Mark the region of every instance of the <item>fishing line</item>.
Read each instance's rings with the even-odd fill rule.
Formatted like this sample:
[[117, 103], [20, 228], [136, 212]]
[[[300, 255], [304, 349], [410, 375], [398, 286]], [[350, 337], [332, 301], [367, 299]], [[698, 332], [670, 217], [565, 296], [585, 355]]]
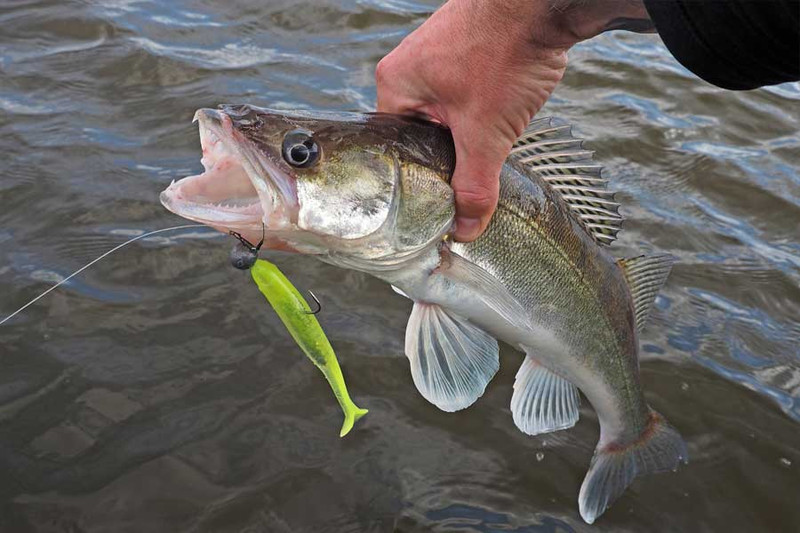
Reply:
[[74, 272], [51, 287], [24, 305], [16, 311], [1, 321], [0, 326], [31, 305], [52, 291], [68, 281], [86, 269], [114, 252], [135, 241], [160, 233], [182, 229], [208, 227], [201, 224], [190, 224], [160, 229], [145, 233], [132, 238], [125, 242], [111, 249]]

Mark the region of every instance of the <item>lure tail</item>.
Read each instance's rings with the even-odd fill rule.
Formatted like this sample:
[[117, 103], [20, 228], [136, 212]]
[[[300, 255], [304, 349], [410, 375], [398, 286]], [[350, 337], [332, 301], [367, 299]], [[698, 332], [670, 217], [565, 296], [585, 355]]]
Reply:
[[350, 404], [344, 408], [345, 419], [340, 432], [340, 437], [343, 437], [348, 434], [353, 427], [355, 422], [368, 413], [368, 410], [357, 407], [354, 403], [350, 402]]

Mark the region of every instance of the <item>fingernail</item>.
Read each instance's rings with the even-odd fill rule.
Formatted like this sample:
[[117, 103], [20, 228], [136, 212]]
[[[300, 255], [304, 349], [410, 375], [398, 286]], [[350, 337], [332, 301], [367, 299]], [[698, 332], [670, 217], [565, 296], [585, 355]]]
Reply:
[[457, 240], [464, 241], [469, 241], [473, 240], [477, 237], [480, 230], [481, 222], [478, 218], [459, 217], [456, 221], [455, 231]]

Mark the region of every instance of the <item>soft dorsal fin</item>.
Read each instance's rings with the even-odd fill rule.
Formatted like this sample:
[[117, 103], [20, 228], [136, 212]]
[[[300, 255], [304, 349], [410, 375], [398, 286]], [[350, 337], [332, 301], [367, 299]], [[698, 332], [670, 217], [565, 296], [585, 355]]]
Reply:
[[593, 152], [583, 149], [582, 140], [574, 138], [569, 125], [552, 118], [543, 118], [532, 121], [514, 144], [509, 159], [530, 174], [535, 175], [549, 184], [554, 190], [558, 191], [585, 228], [598, 244], [605, 245], [612, 243], [620, 230], [623, 219], [619, 212], [619, 205], [614, 199], [614, 194], [606, 189], [607, 180], [601, 177], [601, 166], [592, 162]]
[[674, 257], [668, 254], [657, 254], [649, 256], [641, 256], [619, 260], [618, 264], [622, 268], [632, 296], [637, 327], [637, 331], [641, 332], [647, 320], [651, 306], [657, 294], [665, 282], [675, 261]]

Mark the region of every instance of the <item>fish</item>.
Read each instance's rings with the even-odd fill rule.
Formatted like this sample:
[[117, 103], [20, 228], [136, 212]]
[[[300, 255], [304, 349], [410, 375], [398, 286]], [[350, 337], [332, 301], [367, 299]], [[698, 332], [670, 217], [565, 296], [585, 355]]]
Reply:
[[309, 255], [329, 264], [374, 275], [414, 302], [405, 333], [405, 351], [418, 393], [439, 409], [450, 412], [467, 408], [480, 398], [499, 367], [499, 340], [526, 354], [515, 378], [510, 408], [515, 425], [525, 434], [536, 435], [570, 428], [579, 420], [580, 390], [597, 413], [601, 433], [578, 497], [580, 516], [591, 525], [639, 475], [675, 470], [688, 460], [687, 446], [678, 431], [646, 403], [639, 371], [639, 337], [658, 293], [668, 276], [675, 259], [665, 253], [618, 259], [608, 252], [623, 224], [619, 207], [590, 151], [573, 135], [569, 123], [553, 118], [535, 118], [516, 141], [501, 170], [498, 206], [484, 233], [472, 243], [455, 242], [449, 238], [455, 220], [454, 193], [449, 183], [455, 166], [453, 137], [447, 127], [417, 118], [389, 114], [274, 110], [240, 103], [196, 111], [205, 172], [176, 181], [161, 193], [161, 203], [176, 215], [220, 229], [257, 237], [265, 227], [265, 247]]
[[319, 368], [328, 382], [344, 414], [345, 418], [340, 433], [340, 437], [347, 435], [353, 427], [355, 422], [368, 413], [367, 409], [358, 408], [349, 395], [342, 372], [334, 351], [324, 332], [305, 299], [275, 264], [263, 259], [257, 259], [250, 269], [251, 276], [262, 294], [274, 309], [298, 345], [312, 362]]

